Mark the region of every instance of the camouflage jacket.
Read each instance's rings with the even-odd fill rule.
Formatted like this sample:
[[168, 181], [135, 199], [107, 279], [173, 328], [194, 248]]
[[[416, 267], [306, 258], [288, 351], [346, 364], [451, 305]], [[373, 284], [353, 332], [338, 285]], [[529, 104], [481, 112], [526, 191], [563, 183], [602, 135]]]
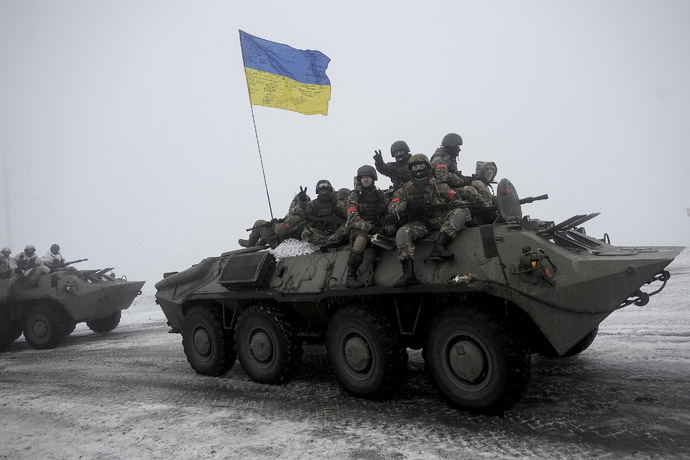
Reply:
[[373, 185], [367, 189], [358, 183], [348, 197], [347, 206], [347, 225], [349, 229], [356, 229], [368, 232], [374, 228], [383, 226], [385, 217], [387, 212], [388, 201], [383, 192]]
[[453, 188], [458, 188], [465, 185], [469, 185], [469, 181], [465, 178], [457, 168], [457, 157], [454, 157], [449, 154], [441, 147], [439, 147], [432, 156], [430, 162], [433, 174], [435, 178]]
[[407, 161], [400, 163], [396, 161], [387, 163], [381, 162], [376, 162], [375, 164], [377, 172], [389, 177], [395, 189], [396, 189], [404, 185], [411, 180], [411, 172], [409, 169]]
[[[461, 202], [460, 197], [450, 186], [430, 177], [421, 189], [413, 180], [409, 182], [404, 186], [396, 191], [388, 207], [389, 214], [394, 214], [403, 215], [407, 214], [407, 203], [409, 200], [422, 201], [426, 207], [440, 205], [452, 202]], [[426, 217], [439, 217], [448, 211], [440, 208], [427, 212]]]

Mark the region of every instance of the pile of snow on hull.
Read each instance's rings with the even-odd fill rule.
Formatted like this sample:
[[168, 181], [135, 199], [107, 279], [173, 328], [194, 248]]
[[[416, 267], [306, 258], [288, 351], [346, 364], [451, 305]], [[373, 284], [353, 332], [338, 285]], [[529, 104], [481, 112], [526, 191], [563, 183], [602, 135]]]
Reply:
[[309, 254], [318, 251], [319, 247], [310, 243], [293, 239], [287, 239], [280, 244], [274, 249], [268, 249], [267, 251], [271, 253], [275, 258], [277, 263], [283, 258]]

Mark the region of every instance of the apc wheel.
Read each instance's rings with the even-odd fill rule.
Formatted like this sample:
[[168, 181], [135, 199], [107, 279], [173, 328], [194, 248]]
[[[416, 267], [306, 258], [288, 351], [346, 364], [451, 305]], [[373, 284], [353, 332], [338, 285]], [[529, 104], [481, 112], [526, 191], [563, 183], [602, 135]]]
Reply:
[[23, 331], [21, 322], [14, 320], [7, 314], [0, 314], [0, 352], [5, 351], [16, 339], [20, 337]]
[[500, 412], [514, 406], [524, 395], [530, 380], [531, 368], [530, 357], [526, 347], [501, 323], [489, 315], [473, 308], [454, 307], [442, 311], [433, 319], [430, 329], [426, 353], [428, 368], [437, 387], [452, 405], [465, 409], [489, 412]]
[[381, 313], [373, 310], [350, 307], [344, 307], [335, 314], [329, 326], [327, 334], [327, 346], [328, 356], [338, 381], [345, 390], [354, 395], [378, 399], [391, 396], [397, 389], [406, 374], [407, 352], [400, 342], [389, 320]]
[[553, 358], [564, 357], [562, 358], [574, 356], [581, 353], [590, 347], [596, 337], [598, 333], [598, 325], [563, 355], [559, 356], [555, 351], [556, 350], [550, 349], [545, 351], [541, 351], [540, 354], [544, 356]]
[[222, 317], [220, 313], [207, 306], [197, 306], [192, 308], [184, 318], [182, 336], [183, 348], [188, 361], [196, 372], [203, 375], [217, 376], [226, 373], [234, 365], [236, 357], [231, 334], [225, 333], [222, 323]]
[[290, 380], [301, 364], [303, 351], [302, 343], [296, 336], [295, 328], [289, 320], [286, 313], [276, 308], [255, 306], [247, 309], [240, 315], [236, 326], [235, 339], [238, 358], [242, 367], [249, 378], [256, 382], [272, 384], [281, 384]]
[[27, 342], [32, 348], [39, 349], [49, 349], [54, 348], [60, 344], [66, 335], [66, 325], [62, 313], [55, 308], [43, 305], [39, 305], [29, 309], [24, 319], [23, 333]]
[[[85, 322], [87, 326], [94, 332], [99, 333], [104, 333], [109, 332], [113, 330], [119, 325], [121, 318], [121, 311], [117, 311], [106, 317]], [[76, 322], [70, 332], [71, 333], [76, 326]]]

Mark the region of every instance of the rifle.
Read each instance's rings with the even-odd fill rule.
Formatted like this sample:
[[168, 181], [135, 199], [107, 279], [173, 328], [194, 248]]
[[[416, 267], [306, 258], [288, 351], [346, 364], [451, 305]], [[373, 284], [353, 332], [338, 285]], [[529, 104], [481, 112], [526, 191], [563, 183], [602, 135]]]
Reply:
[[[499, 207], [495, 205], [491, 206], [483, 206], [482, 203], [472, 202], [462, 202], [460, 203], [449, 203], [438, 205], [433, 205], [428, 208], [427, 212], [431, 212], [441, 210], [449, 210], [459, 208], [468, 208], [473, 215], [484, 215], [497, 212]], [[519, 200], [519, 204], [528, 204], [536, 201], [548, 199], [548, 193], [534, 197], [527, 197]]]
[[[437, 211], [443, 211], [461, 208], [469, 208], [471, 215], [484, 215], [493, 213], [498, 211], [498, 206], [484, 206], [480, 203], [472, 202], [455, 202], [436, 205], [431, 205], [426, 208], [426, 216], [430, 215]], [[548, 199], [548, 194], [544, 194], [536, 197], [527, 197], [519, 200], [519, 204], [528, 204], [536, 201]], [[402, 218], [406, 217], [406, 213], [401, 216], [396, 213], [391, 215], [386, 216], [386, 224], [394, 224], [399, 222]]]
[[334, 231], [346, 222], [345, 220], [335, 215], [331, 214], [324, 217], [309, 216], [305, 217], [308, 222], [323, 223], [327, 227], [333, 231]]
[[66, 262], [62, 262], [48, 265], [51, 270], [51, 271], [55, 271], [58, 269], [66, 267], [69, 266], [69, 265], [89, 260], [86, 258], [82, 259], [80, 259]]
[[256, 225], [251, 228], [245, 230], [250, 232], [256, 229], [269, 226], [278, 223], [282, 223], [286, 220], [283, 218], [275, 218], [268, 221], [263, 224], [257, 225]]

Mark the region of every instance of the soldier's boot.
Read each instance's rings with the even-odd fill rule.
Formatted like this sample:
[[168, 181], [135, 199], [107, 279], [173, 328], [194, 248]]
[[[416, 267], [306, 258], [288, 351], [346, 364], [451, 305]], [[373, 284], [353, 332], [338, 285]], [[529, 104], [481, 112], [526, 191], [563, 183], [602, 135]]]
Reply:
[[354, 252], [351, 252], [348, 259], [347, 270], [346, 287], [354, 289], [360, 288], [364, 286], [362, 282], [358, 280], [357, 276], [357, 272], [358, 268], [362, 263], [363, 259], [363, 254], [358, 254]]
[[450, 243], [451, 239], [450, 236], [443, 232], [439, 232], [435, 242], [435, 246], [430, 253], [428, 258], [432, 260], [445, 261], [454, 259], [454, 254], [445, 247]]
[[238, 244], [243, 247], [248, 248], [248, 247], [252, 247], [252, 244], [246, 239], [238, 239]]
[[398, 288], [405, 287], [411, 285], [415, 285], [419, 283], [415, 275], [414, 268], [414, 263], [413, 259], [406, 259], [401, 261], [403, 272], [403, 274], [399, 280], [395, 283], [394, 283], [393, 287]]

